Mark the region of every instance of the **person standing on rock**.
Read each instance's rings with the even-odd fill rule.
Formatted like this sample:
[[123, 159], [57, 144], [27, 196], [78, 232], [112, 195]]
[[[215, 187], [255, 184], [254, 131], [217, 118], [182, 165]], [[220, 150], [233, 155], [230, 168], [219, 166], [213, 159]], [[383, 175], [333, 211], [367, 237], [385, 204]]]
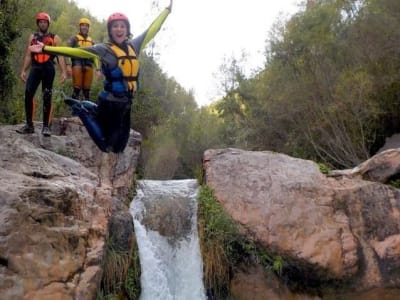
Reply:
[[[81, 99], [80, 95], [82, 91], [83, 100], [90, 100], [90, 90], [93, 79], [94, 72], [93, 71], [93, 59], [89, 59], [71, 58], [71, 64], [68, 64], [67, 67], [68, 73], [72, 75], [72, 83], [73, 87], [72, 98], [77, 99]], [[81, 18], [78, 23], [79, 33], [69, 39], [67, 43], [67, 46], [76, 48], [80, 47], [84, 47], [91, 46], [95, 44], [93, 40], [89, 35], [90, 24], [90, 20], [87, 18]]]
[[[51, 21], [50, 17], [46, 12], [41, 12], [36, 15], [36, 23], [38, 28], [38, 32], [30, 35], [28, 43], [28, 47], [24, 58], [22, 70], [20, 76], [21, 80], [26, 83], [25, 92], [25, 104], [26, 124], [16, 131], [22, 134], [29, 134], [34, 133], [33, 117], [34, 113], [34, 96], [40, 83], [42, 84], [43, 104], [43, 121], [42, 134], [45, 136], [51, 136], [50, 125], [50, 121], [52, 106], [52, 92], [55, 75], [54, 59], [57, 57], [61, 72], [61, 83], [64, 83], [67, 77], [65, 61], [63, 56], [59, 55], [54, 55], [43, 53], [31, 53], [29, 46], [36, 45], [61, 46], [61, 40], [59, 36], [53, 33], [49, 32], [49, 28]], [[26, 72], [30, 66], [30, 71], [27, 79]]]
[[139, 59], [140, 52], [157, 33], [172, 10], [173, 0], [170, 0], [169, 6], [165, 8], [144, 32], [131, 40], [131, 31], [129, 19], [122, 13], [112, 13], [107, 20], [108, 43], [101, 43], [88, 47], [75, 48], [67, 47], [54, 47], [41, 44], [30, 46], [30, 51], [37, 53], [46, 53], [73, 57], [95, 59], [101, 61], [101, 70], [105, 78], [103, 90], [98, 97], [98, 105], [89, 101], [81, 101], [71, 98], [66, 98], [65, 103], [71, 106], [73, 113], [81, 119], [92, 139], [101, 151], [119, 153], [123, 152], [128, 142], [130, 130], [132, 101], [138, 89]]

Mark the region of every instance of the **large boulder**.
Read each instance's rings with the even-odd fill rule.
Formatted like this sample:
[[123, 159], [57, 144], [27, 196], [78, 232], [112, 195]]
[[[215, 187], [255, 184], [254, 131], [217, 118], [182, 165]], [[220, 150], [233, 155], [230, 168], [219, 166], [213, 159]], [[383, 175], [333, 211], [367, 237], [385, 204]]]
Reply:
[[[400, 274], [397, 270], [400, 266], [400, 194], [398, 190], [378, 182], [368, 181], [358, 177], [340, 176], [328, 177], [321, 173], [317, 164], [311, 161], [298, 159], [282, 154], [267, 151], [255, 152], [236, 149], [209, 149], [204, 154], [205, 183], [214, 190], [217, 199], [232, 218], [239, 224], [244, 233], [264, 246], [270, 252], [281, 255], [289, 265], [287, 272], [305, 284], [313, 282], [334, 282], [350, 285], [359, 290], [366, 290], [375, 287], [400, 287]], [[390, 157], [400, 153], [400, 148], [392, 151]]]
[[126, 198], [130, 193], [139, 152], [140, 135], [132, 132], [127, 149], [121, 154], [106, 154], [99, 151], [89, 137], [85, 129], [76, 118], [54, 120], [52, 128], [53, 133], [52, 137], [44, 137], [39, 132], [29, 135], [21, 135], [15, 132], [16, 126], [0, 126], [0, 294], [2, 299], [94, 299], [102, 276], [102, 267], [106, 240], [109, 235], [110, 224], [119, 223], [112, 220], [126, 219], [133, 233], [129, 211], [129, 203]]

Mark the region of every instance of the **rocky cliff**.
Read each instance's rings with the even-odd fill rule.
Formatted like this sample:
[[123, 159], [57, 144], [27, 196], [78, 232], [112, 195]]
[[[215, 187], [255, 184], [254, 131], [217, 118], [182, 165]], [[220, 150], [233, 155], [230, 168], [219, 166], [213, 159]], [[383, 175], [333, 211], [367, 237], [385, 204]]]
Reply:
[[[386, 299], [396, 299], [400, 286], [400, 191], [385, 184], [391, 179], [398, 178], [400, 167], [400, 149], [386, 150], [353, 169], [333, 172], [327, 176], [321, 173], [316, 163], [271, 152], [254, 152], [235, 149], [206, 150], [204, 157], [206, 182], [215, 192], [217, 199], [240, 226], [245, 234], [273, 253], [281, 255], [286, 263], [283, 271], [288, 279], [310, 285], [317, 283], [347, 286], [352, 290], [369, 291], [360, 298], [342, 298], [347, 299], [373, 299], [377, 295], [382, 296], [381, 289], [391, 288], [395, 296]], [[78, 120], [71, 118], [53, 121], [53, 136], [47, 139], [40, 134], [20, 135], [15, 132], [16, 126], [0, 126], [0, 299], [94, 299], [103, 273], [105, 245], [111, 235], [118, 248], [130, 252], [133, 245], [133, 231], [132, 218], [128, 210], [140, 144], [140, 135], [132, 132], [127, 149], [121, 154], [104, 154], [97, 149]], [[259, 265], [234, 275], [232, 290], [239, 299], [278, 299], [321, 299], [299, 297], [287, 291], [271, 289]]]
[[52, 127], [53, 134], [50, 138], [41, 136], [40, 132], [29, 135], [20, 135], [15, 132], [16, 126], [0, 126], [0, 299], [94, 299], [101, 279], [105, 245], [111, 230], [118, 233], [117, 237], [120, 247], [125, 247], [128, 251], [132, 247], [133, 231], [132, 219], [129, 213], [129, 203], [139, 151], [140, 135], [132, 132], [127, 149], [121, 154], [104, 154], [97, 149], [78, 120], [74, 118], [54, 120]]
[[[282, 256], [286, 263], [283, 271], [289, 280], [296, 281], [306, 287], [324, 285], [347, 287], [351, 290], [366, 291], [375, 288], [400, 288], [400, 191], [383, 183], [398, 176], [400, 169], [400, 149], [386, 150], [353, 169], [333, 172], [328, 176], [323, 174], [316, 163], [269, 151], [259, 152], [244, 151], [237, 149], [206, 150], [204, 155], [205, 183], [214, 190], [217, 200], [221, 203], [225, 210], [240, 226], [246, 235], [262, 245], [270, 252]], [[239, 293], [245, 290], [249, 299], [264, 299], [259, 295], [253, 295], [241, 284], [235, 291]], [[275, 296], [275, 299], [293, 299]], [[250, 273], [240, 278], [255, 275]]]

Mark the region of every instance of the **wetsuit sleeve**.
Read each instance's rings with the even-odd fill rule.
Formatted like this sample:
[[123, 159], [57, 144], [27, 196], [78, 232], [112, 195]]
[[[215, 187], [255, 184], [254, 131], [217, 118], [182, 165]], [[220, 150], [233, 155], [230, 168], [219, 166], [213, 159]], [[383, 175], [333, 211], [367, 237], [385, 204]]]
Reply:
[[161, 27], [170, 13], [170, 9], [166, 8], [160, 14], [142, 34], [132, 40], [132, 44], [135, 50], [139, 52], [151, 41], [161, 28]]
[[88, 51], [83, 48], [77, 48], [58, 46], [44, 46], [43, 48], [43, 52], [50, 54], [59, 55], [78, 58], [91, 59], [98, 60], [99, 58], [97, 54]]
[[87, 50], [84, 48], [77, 48], [58, 46], [44, 46], [42, 51], [46, 53], [58, 55], [61, 55], [73, 58], [88, 59], [92, 59], [95, 65], [95, 68], [98, 69], [100, 68], [100, 62], [99, 64], [100, 58], [97, 54], [96, 54], [89, 51], [90, 47], [86, 48], [89, 50]]

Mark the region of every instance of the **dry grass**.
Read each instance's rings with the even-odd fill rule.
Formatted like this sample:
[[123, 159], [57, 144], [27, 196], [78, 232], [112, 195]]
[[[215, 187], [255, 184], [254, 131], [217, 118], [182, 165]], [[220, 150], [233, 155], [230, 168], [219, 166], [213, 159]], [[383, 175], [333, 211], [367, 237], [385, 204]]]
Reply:
[[200, 245], [202, 254], [204, 270], [204, 279], [206, 289], [212, 292], [217, 299], [225, 299], [229, 290], [230, 275], [233, 261], [231, 255], [231, 242], [236, 240], [237, 232], [236, 227], [232, 221], [225, 213], [217, 202], [210, 188], [203, 186], [200, 192], [199, 198], [198, 221], [198, 226]]
[[[230, 279], [229, 274], [229, 262], [225, 252], [224, 246], [222, 241], [218, 240], [211, 240], [204, 237], [205, 231], [203, 222], [199, 222], [199, 236], [203, 262], [204, 268], [204, 275], [205, 285], [207, 289], [211, 289], [226, 286], [229, 282]], [[221, 291], [218, 291], [219, 294]]]
[[125, 281], [127, 277], [128, 271], [130, 264], [131, 258], [130, 254], [126, 251], [116, 251], [112, 245], [108, 244], [107, 246], [103, 277], [103, 288], [105, 293], [108, 294], [115, 293], [121, 290]]
[[214, 295], [215, 299], [225, 299], [229, 298], [229, 286], [232, 275], [241, 264], [250, 265], [259, 263], [264, 266], [265, 270], [269, 270], [281, 275], [284, 263], [283, 258], [273, 256], [253, 241], [240, 234], [237, 226], [230, 217], [225, 212], [214, 196], [213, 192], [208, 186], [203, 186], [200, 192], [198, 210], [198, 226], [200, 245], [202, 254], [204, 271], [204, 280], [206, 289]]

